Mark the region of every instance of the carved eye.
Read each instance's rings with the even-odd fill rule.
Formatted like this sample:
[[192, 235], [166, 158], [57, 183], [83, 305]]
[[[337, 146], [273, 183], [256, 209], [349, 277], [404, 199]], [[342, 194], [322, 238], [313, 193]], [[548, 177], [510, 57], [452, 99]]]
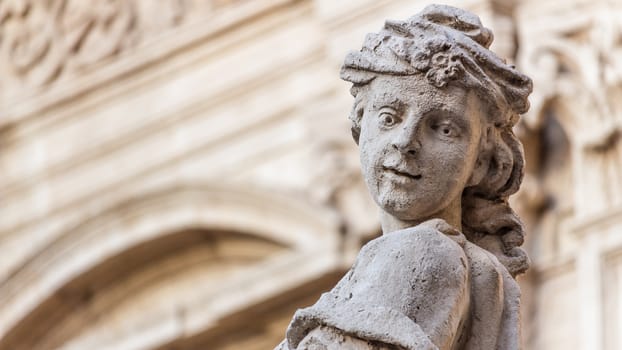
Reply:
[[380, 117], [380, 122], [383, 126], [388, 127], [395, 125], [398, 121], [396, 116], [388, 112], [382, 112], [379, 117]]
[[442, 124], [437, 124], [432, 126], [432, 129], [440, 135], [444, 137], [454, 137], [458, 136], [458, 132], [456, 128], [450, 123], [440, 123]]

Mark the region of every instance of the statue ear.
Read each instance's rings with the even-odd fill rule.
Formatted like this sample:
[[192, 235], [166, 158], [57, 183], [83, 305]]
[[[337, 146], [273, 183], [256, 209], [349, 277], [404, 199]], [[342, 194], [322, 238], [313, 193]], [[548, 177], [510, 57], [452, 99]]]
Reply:
[[350, 113], [349, 119], [351, 120], [351, 130], [352, 136], [358, 146], [361, 128], [361, 124], [366, 104], [365, 101], [364, 94], [359, 92], [356, 97], [353, 107]]

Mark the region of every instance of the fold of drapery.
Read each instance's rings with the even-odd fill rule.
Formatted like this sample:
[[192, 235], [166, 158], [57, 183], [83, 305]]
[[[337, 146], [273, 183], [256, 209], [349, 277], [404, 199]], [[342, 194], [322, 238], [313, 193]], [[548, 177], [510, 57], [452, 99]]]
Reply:
[[519, 305], [520, 291], [516, 282], [493, 254], [459, 236], [448, 236], [432, 228], [417, 226], [411, 228], [387, 234], [368, 243], [361, 251], [354, 266], [330, 292], [324, 294], [313, 306], [297, 311], [288, 329], [286, 339], [276, 349], [294, 350], [310, 332], [319, 327], [328, 327], [350, 337], [410, 350], [432, 349], [451, 350], [482, 350], [491, 349], [516, 350], [520, 349]]

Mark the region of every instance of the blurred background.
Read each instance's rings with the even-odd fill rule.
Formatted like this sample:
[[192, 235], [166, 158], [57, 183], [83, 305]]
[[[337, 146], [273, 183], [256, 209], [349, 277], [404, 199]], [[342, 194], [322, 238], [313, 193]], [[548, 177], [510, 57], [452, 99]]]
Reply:
[[[330, 289], [351, 264], [361, 245], [380, 234], [376, 208], [370, 201], [359, 172], [357, 149], [351, 138], [347, 118], [352, 101], [348, 84], [339, 80], [338, 71], [346, 51], [359, 49], [366, 32], [378, 31], [386, 18], [405, 19], [422, 9], [429, 1], [401, 0], [0, 0], [0, 349], [271, 349], [280, 342], [294, 310], [313, 303], [321, 292]], [[471, 0], [446, 2], [475, 12], [495, 34], [493, 49], [533, 78], [532, 108], [515, 129], [523, 141], [528, 162], [522, 190], [511, 199], [528, 227], [527, 249], [533, 261], [530, 271], [520, 278], [523, 294], [523, 334], [525, 349], [622, 349], [622, 2], [613, 0]]]

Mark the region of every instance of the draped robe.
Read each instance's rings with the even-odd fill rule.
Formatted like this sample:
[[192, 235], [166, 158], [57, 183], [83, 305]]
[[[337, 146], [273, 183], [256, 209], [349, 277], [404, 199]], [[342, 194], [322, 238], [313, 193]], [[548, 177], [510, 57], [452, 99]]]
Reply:
[[371, 241], [362, 248], [353, 267], [330, 292], [323, 294], [316, 304], [296, 312], [288, 328], [285, 340], [277, 346], [277, 350], [351, 349], [466, 350], [520, 349], [520, 321], [519, 308], [520, 290], [516, 281], [492, 253], [470, 242], [459, 232], [449, 235], [424, 224], [390, 233]]

